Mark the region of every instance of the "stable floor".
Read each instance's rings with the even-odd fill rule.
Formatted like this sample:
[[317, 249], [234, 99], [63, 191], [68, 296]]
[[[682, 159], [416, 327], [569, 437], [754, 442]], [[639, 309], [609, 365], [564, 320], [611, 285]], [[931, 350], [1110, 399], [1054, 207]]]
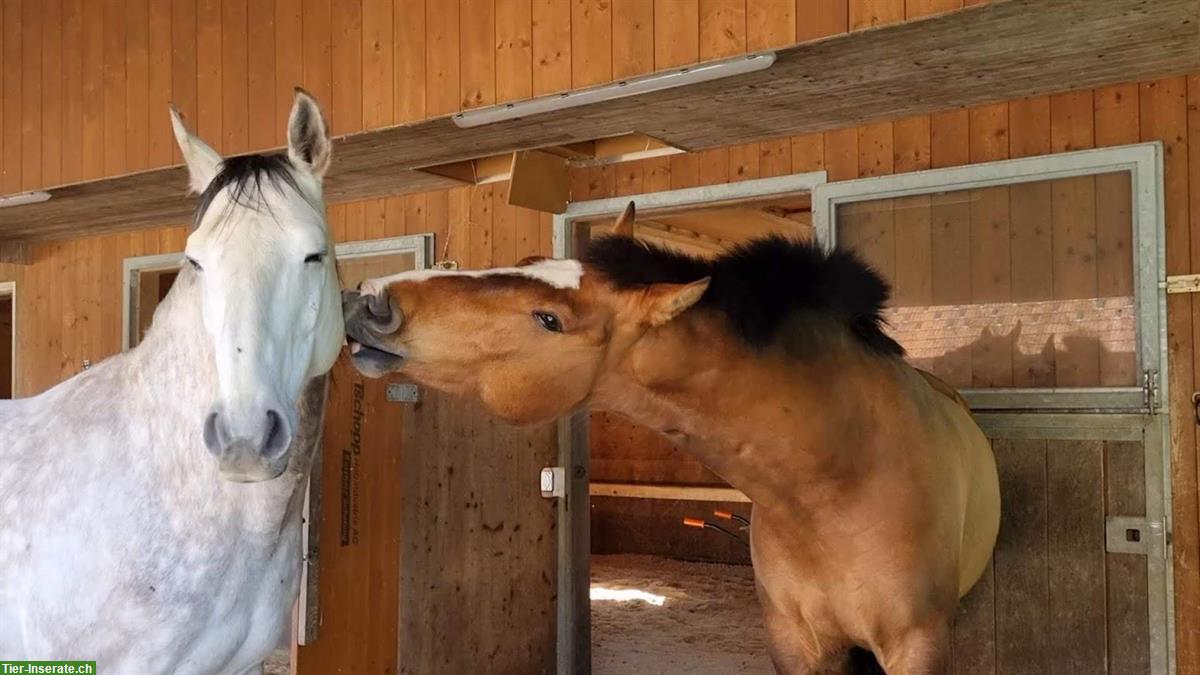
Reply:
[[692, 675], [773, 674], [766, 649], [764, 629], [755, 593], [752, 567], [688, 562], [653, 556], [631, 555], [597, 555], [592, 557], [591, 585], [592, 649], [593, 674], [598, 675], [649, 675], [685, 673]]

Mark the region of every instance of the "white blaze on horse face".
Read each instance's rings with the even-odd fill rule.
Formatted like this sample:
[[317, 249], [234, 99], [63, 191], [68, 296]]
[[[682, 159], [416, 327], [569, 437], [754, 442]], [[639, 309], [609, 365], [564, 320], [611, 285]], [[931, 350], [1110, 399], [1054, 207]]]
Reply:
[[449, 270], [417, 270], [364, 281], [358, 290], [365, 294], [379, 294], [391, 284], [399, 282], [418, 282], [437, 277], [465, 277], [484, 278], [497, 275], [522, 276], [543, 282], [557, 289], [579, 289], [583, 273], [582, 265], [578, 260], [546, 259], [522, 267], [496, 268], [481, 270], [455, 271]]

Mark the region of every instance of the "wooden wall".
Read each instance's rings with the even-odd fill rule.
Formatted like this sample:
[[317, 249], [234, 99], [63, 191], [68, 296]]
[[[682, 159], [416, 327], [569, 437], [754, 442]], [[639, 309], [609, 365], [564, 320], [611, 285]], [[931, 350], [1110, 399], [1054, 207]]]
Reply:
[[[293, 85], [301, 84], [322, 100], [336, 134], [388, 125], [669, 67], [960, 8], [962, 0], [190, 0], [0, 0], [0, 194], [170, 164], [178, 160], [164, 110], [173, 100], [211, 144], [227, 153], [279, 145]], [[572, 182], [575, 199], [708, 184], [824, 168], [833, 180], [1147, 140], [1162, 140], [1166, 146], [1168, 273], [1200, 272], [1200, 153], [1187, 150], [1200, 131], [1200, 74], [1060, 95], [578, 172]], [[77, 371], [82, 358], [95, 361], [120, 349], [120, 268], [124, 257], [180, 250], [184, 230], [166, 229], [38, 245], [29, 267], [0, 266], [0, 280], [18, 281], [18, 395], [36, 394]], [[503, 184], [339, 206], [329, 214], [338, 240], [356, 240], [406, 232], [434, 231], [449, 244], [445, 254], [471, 267], [506, 262], [521, 252], [549, 249], [549, 218], [506, 206]], [[1177, 631], [1179, 673], [1200, 673], [1200, 529], [1196, 437], [1189, 398], [1200, 373], [1193, 346], [1200, 337], [1200, 308], [1188, 294], [1169, 301]]]

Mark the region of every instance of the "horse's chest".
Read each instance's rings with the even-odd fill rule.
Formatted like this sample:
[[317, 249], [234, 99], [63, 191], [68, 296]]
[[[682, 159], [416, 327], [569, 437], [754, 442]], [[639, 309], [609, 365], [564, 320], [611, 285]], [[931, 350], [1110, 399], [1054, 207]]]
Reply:
[[[225, 575], [211, 579], [213, 591], [208, 611], [197, 617], [199, 631], [191, 633], [201, 637], [192, 644], [184, 663], [194, 662], [197, 666], [206, 661], [205, 667], [236, 671], [259, 661], [275, 647], [280, 639], [297, 588], [300, 561], [297, 542], [282, 541], [275, 551], [234, 562]], [[204, 667], [197, 667], [196, 672], [204, 672]]]

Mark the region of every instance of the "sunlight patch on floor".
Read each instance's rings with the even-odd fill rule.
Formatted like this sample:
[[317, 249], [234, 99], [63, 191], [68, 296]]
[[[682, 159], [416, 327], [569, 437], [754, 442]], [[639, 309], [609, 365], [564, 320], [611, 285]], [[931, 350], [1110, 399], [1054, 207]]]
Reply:
[[659, 595], [636, 589], [615, 589], [594, 585], [590, 589], [590, 600], [595, 601], [605, 601], [628, 602], [640, 601], [655, 606], [662, 606], [666, 600], [665, 596]]

